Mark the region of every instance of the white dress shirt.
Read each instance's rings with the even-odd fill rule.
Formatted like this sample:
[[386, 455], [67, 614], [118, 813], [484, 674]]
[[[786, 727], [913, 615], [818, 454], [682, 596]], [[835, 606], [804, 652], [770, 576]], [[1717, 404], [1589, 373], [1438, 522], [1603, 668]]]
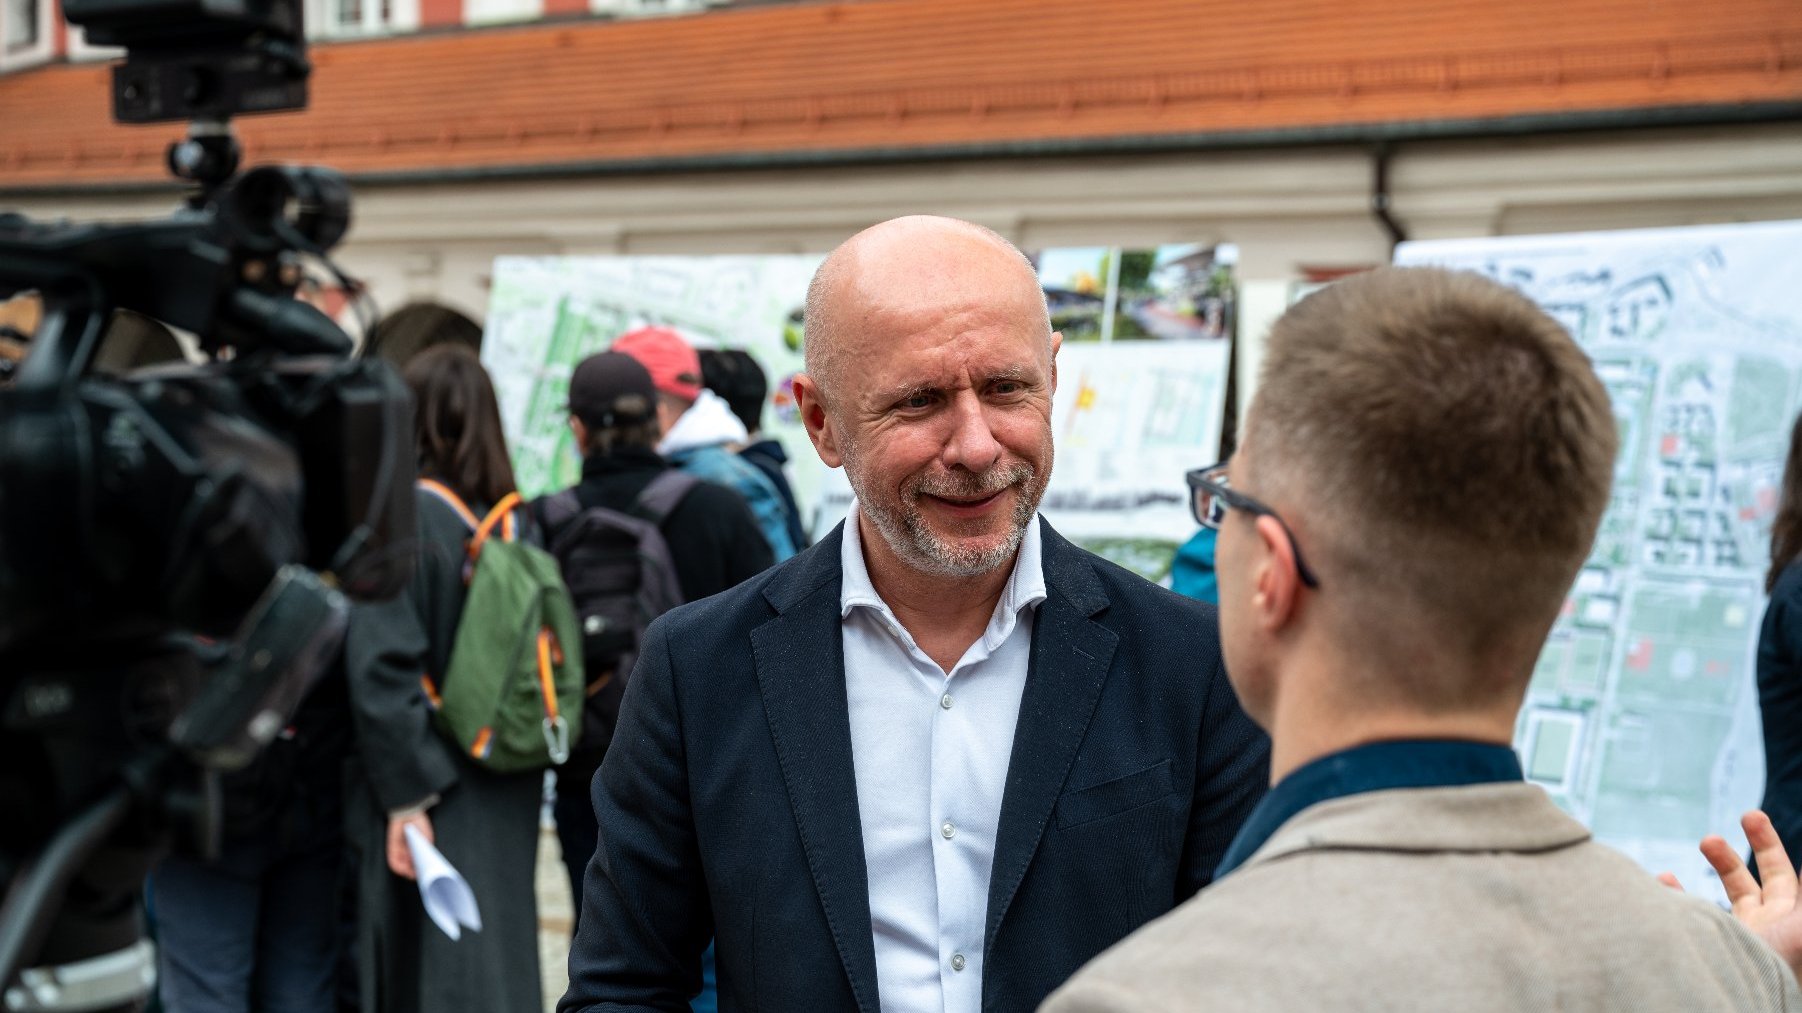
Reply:
[[841, 620], [850, 726], [881, 1008], [884, 1013], [979, 1013], [987, 906], [1001, 807], [1016, 724], [1027, 675], [1035, 609], [1047, 597], [1042, 568], [1040, 524], [1035, 520], [1028, 526], [1010, 577], [985, 631], [947, 674], [921, 649], [872, 586], [862, 551], [858, 508], [854, 502], [843, 526]]

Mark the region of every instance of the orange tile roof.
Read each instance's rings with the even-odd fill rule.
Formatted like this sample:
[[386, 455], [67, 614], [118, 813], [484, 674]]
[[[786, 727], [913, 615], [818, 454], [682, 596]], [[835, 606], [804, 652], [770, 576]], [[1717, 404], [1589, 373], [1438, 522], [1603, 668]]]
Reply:
[[[1449, 121], [1607, 110], [1802, 102], [1802, 4], [1794, 0], [1285, 0], [867, 0], [755, 7], [655, 20], [565, 22], [316, 45], [311, 110], [238, 121], [251, 159], [319, 162], [361, 175], [491, 167], [583, 165], [808, 152], [914, 153], [960, 146], [1223, 134], [1342, 125]], [[162, 149], [180, 128], [112, 126], [105, 67], [59, 65], [0, 77], [0, 188], [162, 180]]]

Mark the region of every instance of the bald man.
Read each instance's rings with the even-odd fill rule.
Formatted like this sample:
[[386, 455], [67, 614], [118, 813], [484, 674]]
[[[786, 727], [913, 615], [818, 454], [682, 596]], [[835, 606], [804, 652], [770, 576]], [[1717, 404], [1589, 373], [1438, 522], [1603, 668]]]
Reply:
[[727, 593], [674, 610], [653, 624], [623, 700], [618, 734], [592, 789], [601, 838], [586, 874], [563, 1011], [683, 1010], [698, 987], [701, 952], [715, 938], [722, 1010], [968, 1013], [1030, 1010], [1089, 958], [1204, 887], [1267, 780], [1268, 747], [1225, 681], [1212, 608], [1171, 594], [1068, 543], [1036, 514], [1053, 466], [1051, 411], [1058, 345], [1032, 265], [1000, 236], [965, 222], [920, 216], [882, 223], [850, 239], [824, 261], [807, 295], [807, 372], [794, 381], [798, 406], [820, 459], [844, 470], [858, 498], [844, 524], [812, 549]]

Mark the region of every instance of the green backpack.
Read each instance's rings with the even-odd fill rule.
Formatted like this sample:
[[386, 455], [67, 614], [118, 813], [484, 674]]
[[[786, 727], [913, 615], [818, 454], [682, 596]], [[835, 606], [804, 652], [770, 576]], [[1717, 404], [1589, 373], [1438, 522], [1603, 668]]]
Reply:
[[450, 489], [429, 479], [419, 486], [453, 508], [471, 530], [466, 571], [467, 595], [446, 672], [435, 684], [428, 674], [421, 683], [435, 710], [439, 729], [479, 764], [499, 772], [535, 770], [564, 763], [580, 731], [585, 682], [580, 630], [574, 606], [555, 559], [542, 549], [518, 539], [514, 511], [521, 503], [517, 493], [506, 496], [480, 521]]

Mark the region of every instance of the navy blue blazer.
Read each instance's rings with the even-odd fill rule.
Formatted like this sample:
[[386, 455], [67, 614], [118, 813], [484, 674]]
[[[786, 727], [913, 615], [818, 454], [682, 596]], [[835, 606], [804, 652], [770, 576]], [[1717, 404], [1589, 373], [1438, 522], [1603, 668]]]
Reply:
[[[592, 790], [601, 840], [585, 874], [580, 925], [570, 956], [570, 987], [558, 1011], [683, 1010], [698, 989], [701, 953], [714, 938], [721, 1010], [879, 1012], [878, 988], [839, 625], [841, 527], [816, 547], [726, 593], [676, 609], [654, 623], [624, 696], [618, 730]], [[1178, 596], [1070, 544], [1044, 525], [1043, 564], [1048, 594], [1034, 621], [1029, 667], [1005, 787], [987, 909], [983, 1011], [1030, 1011], [1090, 958], [1203, 888], [1268, 781], [1268, 741], [1243, 712], [1224, 675], [1213, 608]]]

